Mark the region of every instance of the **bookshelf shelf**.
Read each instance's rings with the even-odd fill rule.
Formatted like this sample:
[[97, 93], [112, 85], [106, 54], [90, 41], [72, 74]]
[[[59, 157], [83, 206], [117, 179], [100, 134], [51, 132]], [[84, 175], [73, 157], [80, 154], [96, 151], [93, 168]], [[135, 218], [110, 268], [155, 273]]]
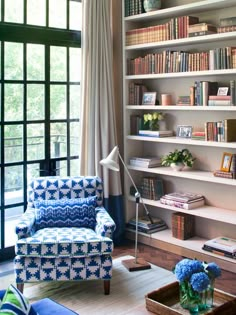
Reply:
[[199, 36], [188, 38], [184, 38], [172, 40], [163, 41], [147, 43], [144, 44], [130, 45], [125, 48], [128, 51], [143, 50], [155, 48], [161, 48], [176, 47], [181, 46], [184, 44], [185, 46], [190, 45], [197, 45], [201, 43], [208, 43], [212, 42], [219, 41], [231, 40], [236, 38], [236, 32], [226, 32], [228, 33], [210, 34], [212, 35]]
[[227, 148], [236, 149], [236, 143], [234, 142], [224, 142], [206, 141], [189, 139], [173, 137], [165, 137], [161, 138], [155, 137], [149, 137], [132, 135], [128, 135], [126, 140], [143, 141], [155, 142], [164, 143], [183, 144], [187, 145], [202, 146], [210, 147], [223, 148]]
[[163, 175], [174, 177], [178, 177], [178, 178], [195, 180], [213, 183], [227, 185], [236, 187], [236, 180], [232, 179], [218, 177], [214, 177], [214, 175], [210, 172], [198, 170], [189, 170], [177, 172], [172, 170], [170, 167], [162, 167], [150, 168], [138, 167], [129, 165], [128, 168], [131, 170], [147, 173], [149, 173]]
[[[232, 69], [212, 70], [151, 74], [127, 75], [127, 66], [134, 66], [134, 62], [126, 62], [140, 57], [149, 59], [149, 54], [156, 54], [154, 58], [159, 58], [162, 52], [171, 51], [190, 51], [196, 54], [196, 59], [200, 57], [198, 52], [208, 52], [217, 48], [236, 47], [236, 31], [216, 34], [131, 45], [127, 45], [125, 32], [165, 23], [176, 17], [185, 16], [197, 16], [201, 24], [205, 22], [219, 26], [221, 18], [236, 17], [236, 0], [206, 0], [202, 1], [194, 0], [168, 0], [163, 2], [163, 9], [123, 18], [123, 104], [124, 138], [124, 159], [127, 164], [132, 156], [143, 157], [148, 155], [157, 156], [163, 156], [176, 149], [188, 148], [197, 160], [193, 168], [177, 172], [168, 167], [147, 168], [128, 165], [128, 169], [139, 183], [143, 177], [153, 177], [163, 180], [164, 193], [170, 193], [176, 191], [186, 191], [204, 195], [206, 200], [206, 206], [191, 210], [185, 210], [161, 204], [160, 201], [144, 199], [152, 216], [161, 218], [166, 221], [167, 225], [171, 228], [171, 218], [174, 211], [191, 214], [195, 217], [195, 237], [184, 241], [172, 237], [171, 229], [148, 235], [143, 233], [139, 233], [139, 242], [173, 252], [182, 256], [209, 261], [213, 260], [223, 268], [236, 273], [236, 260], [202, 250], [202, 246], [207, 240], [220, 236], [235, 238], [236, 214], [236, 196], [235, 192], [236, 180], [213, 176], [213, 170], [219, 169], [224, 151], [236, 155], [236, 142], [218, 142], [172, 137], [159, 138], [139, 136], [133, 123], [136, 114], [139, 121], [142, 114], [155, 111], [165, 112], [166, 128], [176, 131], [178, 125], [191, 125], [194, 131], [204, 130], [207, 122], [216, 122], [231, 119], [236, 119], [236, 106], [185, 106], [175, 105], [181, 97], [190, 96], [190, 87], [197, 87], [196, 81], [210, 81], [217, 82], [220, 87], [232, 87], [232, 81], [236, 81], [236, 67]], [[160, 104], [161, 94], [170, 94], [172, 98], [172, 105], [132, 105], [132, 99], [134, 104], [140, 103], [139, 86], [135, 91], [134, 97], [132, 88], [140, 84], [146, 90], [150, 92], [156, 92]], [[129, 194], [131, 183], [129, 179], [125, 174], [124, 179], [124, 190], [126, 194], [126, 223], [135, 215], [135, 205], [134, 198]], [[173, 63], [179, 62], [172, 54], [163, 54], [168, 60], [168, 69], [176, 69]], [[128, 238], [134, 239], [134, 232], [127, 229], [126, 234]], [[132, 44], [132, 39], [129, 32], [128, 42]], [[125, 0], [123, 0], [123, 17], [125, 10]], [[203, 67], [193, 67], [190, 69], [207, 69]], [[181, 19], [176, 19], [178, 26], [182, 27], [178, 23]], [[129, 68], [130, 74], [135, 72]], [[161, 71], [158, 66], [155, 71]]]
[[188, 106], [180, 105], [182, 106], [176, 105], [168, 105], [170, 106], [157, 105], [153, 106], [153, 105], [148, 106], [146, 105], [127, 105], [126, 108], [128, 110], [152, 110], [171, 111], [175, 110], [178, 111], [223, 111], [223, 112], [228, 111], [236, 111], [236, 106]]
[[[171, 229], [167, 229], [159, 232], [148, 235], [140, 232], [138, 236], [139, 241], [150, 246], [156, 247], [163, 250], [169, 250], [176, 254], [180, 255], [184, 257], [188, 257], [193, 259], [197, 259], [210, 262], [213, 261], [219, 265], [223, 269], [236, 273], [236, 266], [235, 259], [230, 258], [222, 256], [209, 252], [202, 250], [202, 246], [208, 239], [196, 236], [186, 240], [180, 240], [176, 238], [172, 237]], [[126, 229], [126, 236], [129, 238], [134, 239], [134, 232], [130, 229]]]
[[181, 5], [173, 6], [174, 7], [159, 10], [141, 14], [127, 17], [123, 18], [125, 22], [144, 22], [156, 20], [161, 18], [162, 19], [179, 16], [184, 15], [192, 14], [196, 13], [200, 13], [207, 10], [208, 11], [224, 8], [230, 7], [236, 4], [234, 0], [203, 0], [205, 1], [200, 1], [198, 2]]
[[[201, 207], [191, 210], [186, 210], [179, 208], [162, 204], [161, 202], [157, 200], [158, 201], [143, 198], [144, 203], [147, 205], [158, 207], [163, 209], [167, 209], [172, 211], [185, 213], [190, 214], [195, 216], [217, 221], [235, 225], [236, 223], [236, 219], [234, 211], [232, 210], [225, 209], [211, 206], [206, 206]], [[135, 202], [135, 198], [131, 196], [129, 196], [129, 200]]]
[[131, 75], [126, 75], [125, 78], [127, 80], [132, 80], [137, 79], [135, 80], [146, 79], [167, 79], [183, 77], [199, 77], [214, 76], [218, 75], [222, 76], [231, 75], [235, 75], [236, 73], [236, 69], [224, 69], [222, 70], [211, 70], [201, 71], [183, 72], [167, 73], [155, 74], [151, 74]]

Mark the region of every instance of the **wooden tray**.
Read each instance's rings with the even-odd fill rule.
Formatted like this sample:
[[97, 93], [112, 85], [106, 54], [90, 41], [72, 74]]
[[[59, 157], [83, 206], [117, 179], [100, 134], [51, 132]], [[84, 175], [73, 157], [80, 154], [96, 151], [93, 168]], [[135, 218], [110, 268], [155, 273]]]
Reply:
[[[189, 315], [189, 311], [184, 309], [180, 306], [179, 299], [179, 284], [177, 281], [172, 283], [154, 291], [149, 293], [145, 297], [147, 310], [159, 315], [175, 315], [184, 314]], [[215, 289], [214, 292], [214, 307], [211, 309], [204, 312], [204, 311], [198, 314], [224, 315], [236, 315], [236, 296], [229, 294], [219, 290]]]

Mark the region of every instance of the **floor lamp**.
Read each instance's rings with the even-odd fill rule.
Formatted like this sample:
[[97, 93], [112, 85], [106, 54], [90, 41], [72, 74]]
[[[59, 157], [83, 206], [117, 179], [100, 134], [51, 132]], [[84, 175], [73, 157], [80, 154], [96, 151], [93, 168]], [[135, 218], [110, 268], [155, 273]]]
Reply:
[[119, 152], [119, 150], [118, 146], [115, 146], [109, 155], [104, 159], [100, 161], [100, 164], [109, 169], [116, 171], [120, 171], [119, 162], [118, 160], [120, 159], [124, 167], [125, 171], [129, 177], [136, 191], [135, 195], [136, 205], [136, 217], [135, 238], [135, 255], [134, 259], [123, 260], [122, 263], [129, 271], [133, 271], [149, 269], [151, 268], [150, 264], [147, 263], [144, 259], [140, 258], [137, 257], [138, 232], [138, 215], [140, 199], [145, 209], [147, 215], [151, 223], [153, 223], [153, 221], [147, 208], [143, 201], [136, 185], [126, 165]]

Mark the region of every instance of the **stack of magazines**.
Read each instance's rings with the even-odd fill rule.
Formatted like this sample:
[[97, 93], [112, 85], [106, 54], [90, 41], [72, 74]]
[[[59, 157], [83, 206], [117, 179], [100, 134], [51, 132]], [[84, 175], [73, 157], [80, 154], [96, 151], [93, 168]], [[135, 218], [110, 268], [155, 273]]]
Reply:
[[179, 208], [188, 210], [203, 206], [205, 204], [205, 200], [203, 195], [186, 192], [182, 193], [183, 192], [175, 192], [173, 193], [167, 194], [160, 198], [160, 202], [163, 204], [176, 207]]
[[[168, 227], [164, 221], [162, 219], [158, 218], [153, 218], [152, 216], [153, 222], [152, 224], [147, 216], [143, 216], [138, 218], [138, 231], [141, 232], [148, 234], [150, 234], [163, 230], [167, 229]], [[127, 227], [132, 229], [135, 230], [136, 228], [136, 218], [133, 218], [128, 222]]]
[[206, 241], [202, 248], [203, 249], [207, 251], [212, 252], [216, 254], [223, 255], [223, 256], [236, 259], [236, 239], [232, 239], [227, 237], [219, 237]]

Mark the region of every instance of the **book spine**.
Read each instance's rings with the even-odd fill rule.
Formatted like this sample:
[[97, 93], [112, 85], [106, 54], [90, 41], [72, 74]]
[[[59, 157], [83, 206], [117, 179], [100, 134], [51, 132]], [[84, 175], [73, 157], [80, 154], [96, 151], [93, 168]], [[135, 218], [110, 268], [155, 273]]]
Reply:
[[235, 87], [235, 80], [230, 80], [230, 93], [231, 101], [231, 105], [234, 106], [236, 105], [236, 96], [235, 92], [236, 94]]
[[172, 200], [168, 200], [164, 198], [160, 198], [160, 202], [163, 204], [176, 207], [179, 208], [187, 210], [189, 210], [189, 204], [187, 203], [185, 203], [177, 201]]

